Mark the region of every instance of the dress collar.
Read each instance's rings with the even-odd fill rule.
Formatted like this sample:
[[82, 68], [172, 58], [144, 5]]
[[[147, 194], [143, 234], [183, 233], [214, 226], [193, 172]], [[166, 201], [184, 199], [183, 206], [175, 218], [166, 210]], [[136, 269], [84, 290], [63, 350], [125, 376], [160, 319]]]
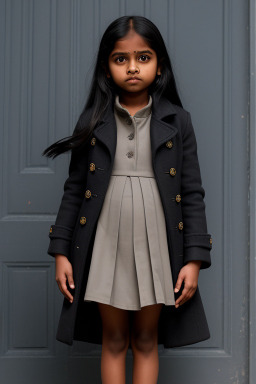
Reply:
[[[133, 117], [136, 117], [141, 118], [146, 117], [150, 115], [152, 110], [152, 98], [150, 94], [149, 97], [149, 101], [147, 105], [141, 109], [137, 111]], [[131, 116], [128, 110], [120, 104], [119, 96], [118, 93], [115, 97], [114, 108], [118, 115], [119, 114], [121, 116]]]

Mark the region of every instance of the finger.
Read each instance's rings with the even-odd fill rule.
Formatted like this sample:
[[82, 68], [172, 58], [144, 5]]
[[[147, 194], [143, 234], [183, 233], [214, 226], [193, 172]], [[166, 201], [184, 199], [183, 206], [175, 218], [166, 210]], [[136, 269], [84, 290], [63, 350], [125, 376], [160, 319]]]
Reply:
[[186, 294], [179, 303], [179, 306], [183, 304], [190, 299], [191, 295], [191, 290], [188, 290]]
[[62, 280], [60, 280], [60, 284], [61, 284], [62, 291], [65, 297], [71, 302], [73, 301], [73, 297], [67, 288], [66, 281], [66, 279]]
[[190, 290], [188, 288], [184, 288], [181, 295], [180, 296], [176, 301], [175, 304], [176, 307], [180, 305], [180, 302], [187, 296], [187, 292]]
[[176, 293], [180, 290], [184, 277], [184, 275], [180, 272], [178, 276], [178, 277], [175, 287], [174, 292]]
[[73, 273], [71, 272], [69, 273], [67, 273], [68, 282], [70, 287], [70, 288], [74, 289], [75, 287], [75, 286], [73, 278]]
[[189, 282], [188, 283], [185, 279], [185, 283], [182, 293], [178, 299], [177, 298], [176, 305], [180, 305], [188, 299], [190, 294], [191, 289], [193, 289], [193, 284]]
[[62, 285], [60, 281], [58, 280], [56, 280], [58, 285], [59, 289], [64, 296], [65, 296], [65, 293], [62, 287]]
[[191, 288], [187, 294], [179, 304], [180, 305], [184, 304], [184, 303], [192, 298], [195, 292], [195, 289], [193, 288]]

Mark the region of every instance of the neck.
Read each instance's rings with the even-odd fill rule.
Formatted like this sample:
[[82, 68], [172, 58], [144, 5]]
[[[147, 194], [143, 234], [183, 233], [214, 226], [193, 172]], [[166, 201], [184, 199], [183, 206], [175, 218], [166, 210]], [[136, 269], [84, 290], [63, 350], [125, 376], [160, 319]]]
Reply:
[[149, 97], [148, 92], [142, 91], [144, 92], [138, 93], [139, 92], [134, 93], [130, 92], [124, 93], [125, 92], [120, 93], [119, 97], [119, 101], [122, 106], [128, 108], [142, 108], [147, 105], [149, 101]]

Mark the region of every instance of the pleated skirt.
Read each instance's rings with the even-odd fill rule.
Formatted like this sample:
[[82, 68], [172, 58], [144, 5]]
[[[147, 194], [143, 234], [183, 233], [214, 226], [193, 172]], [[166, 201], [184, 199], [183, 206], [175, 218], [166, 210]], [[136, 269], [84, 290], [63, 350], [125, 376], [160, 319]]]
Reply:
[[97, 225], [88, 279], [84, 296], [84, 301], [95, 301], [111, 305], [118, 308], [129, 310], [139, 310], [145, 306], [160, 303], [167, 305], [174, 305], [175, 301], [167, 239], [165, 217], [155, 177], [139, 176], [112, 175], [99, 218]]

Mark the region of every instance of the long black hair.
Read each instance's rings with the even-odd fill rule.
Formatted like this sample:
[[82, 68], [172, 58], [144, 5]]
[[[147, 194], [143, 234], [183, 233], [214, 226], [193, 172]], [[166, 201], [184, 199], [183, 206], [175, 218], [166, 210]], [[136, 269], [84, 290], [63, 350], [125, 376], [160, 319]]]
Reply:
[[72, 135], [56, 142], [44, 150], [41, 156], [55, 157], [74, 148], [78, 147], [82, 144], [86, 143], [92, 132], [99, 122], [102, 116], [109, 105], [109, 103], [113, 103], [115, 93], [118, 93], [118, 88], [115, 84], [112, 79], [107, 77], [105, 69], [108, 68], [108, 59], [110, 54], [114, 48], [116, 41], [126, 36], [130, 29], [132, 29], [143, 38], [148, 44], [157, 54], [158, 63], [161, 63], [161, 76], [157, 76], [149, 88], [149, 94], [153, 93], [157, 97], [163, 95], [174, 104], [183, 107], [177, 91], [176, 84], [171, 63], [164, 41], [158, 28], [148, 19], [142, 16], [122, 16], [111, 23], [106, 30], [102, 37], [100, 44], [88, 98], [78, 120]]

